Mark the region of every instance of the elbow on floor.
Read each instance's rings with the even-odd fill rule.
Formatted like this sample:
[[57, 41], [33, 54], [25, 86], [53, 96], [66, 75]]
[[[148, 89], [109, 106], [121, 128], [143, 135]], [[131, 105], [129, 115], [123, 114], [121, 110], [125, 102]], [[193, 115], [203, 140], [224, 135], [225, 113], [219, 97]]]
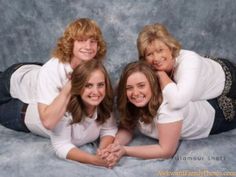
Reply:
[[50, 121], [46, 120], [41, 120], [43, 126], [48, 130], [52, 130], [54, 128], [52, 124], [51, 125]]

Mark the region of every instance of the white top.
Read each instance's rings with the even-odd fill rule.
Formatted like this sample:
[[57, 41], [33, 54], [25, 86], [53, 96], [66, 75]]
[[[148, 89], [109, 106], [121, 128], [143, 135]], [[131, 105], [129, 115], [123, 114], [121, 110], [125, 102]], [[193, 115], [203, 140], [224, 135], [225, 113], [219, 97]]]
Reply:
[[33, 133], [40, 136], [49, 138], [51, 132], [43, 126], [42, 122], [41, 122], [38, 110], [37, 103], [32, 103], [34, 104], [29, 104], [26, 111], [25, 116], [25, 123], [28, 129]]
[[51, 134], [51, 141], [54, 149], [57, 155], [61, 158], [66, 159], [68, 152], [74, 147], [83, 145], [87, 143], [95, 141], [99, 136], [102, 137], [106, 135], [115, 136], [117, 129], [114, 117], [112, 116], [104, 123], [99, 125], [96, 121], [97, 117], [97, 112], [95, 112], [92, 118], [86, 117], [82, 120], [82, 122], [74, 124], [71, 125], [70, 123], [72, 119], [71, 115], [67, 113], [64, 117], [57, 125], [54, 129]]
[[39, 69], [40, 71], [41, 66], [37, 65], [23, 65], [12, 74], [10, 81], [10, 93], [13, 98], [16, 98], [27, 104], [36, 102], [37, 88], [37, 84]]
[[153, 138], [158, 139], [157, 123], [163, 124], [167, 123], [171, 123], [183, 120], [183, 123], [181, 133], [181, 139], [198, 139], [208, 137], [213, 125], [215, 115], [215, 111], [213, 107], [206, 101], [202, 101], [190, 102], [182, 109], [178, 109], [172, 110], [169, 106], [166, 100], [164, 100], [158, 110], [157, 115], [153, 120], [154, 121], [150, 124], [146, 124], [140, 121], [139, 122], [138, 127], [141, 132], [146, 135]]
[[49, 137], [50, 131], [44, 128], [41, 122], [39, 115], [37, 105], [37, 101], [46, 104], [50, 104], [53, 100], [60, 92], [61, 89], [65, 84], [68, 80], [67, 75], [71, 73], [72, 69], [69, 63], [61, 63], [57, 58], [52, 58], [42, 66], [36, 65], [23, 65], [12, 74], [10, 81], [10, 93], [13, 98], [17, 98], [23, 102], [29, 104], [29, 105], [26, 111], [25, 119], [25, 123], [27, 127], [32, 133], [45, 137]]
[[175, 83], [171, 83], [165, 86], [163, 90], [163, 94], [169, 102], [171, 108], [175, 109], [184, 107], [189, 101], [193, 101], [204, 100], [215, 98], [221, 94], [224, 88], [225, 80], [225, 74], [220, 64], [210, 59], [205, 58], [201, 56], [194, 52], [186, 50], [181, 50], [180, 55], [176, 58], [176, 62], [174, 74], [174, 79]]
[[71, 67], [69, 63], [62, 63], [56, 58], [52, 58], [48, 61], [41, 67], [38, 78], [38, 87], [37, 102], [42, 103], [47, 105], [51, 104], [54, 99], [58, 96], [61, 90], [65, 85], [68, 81], [68, 75], [72, 74], [73, 69]]
[[44, 127], [41, 122], [38, 111], [37, 103], [36, 98], [37, 100], [37, 90], [38, 74], [40, 70], [41, 66], [37, 65], [35, 65], [28, 64], [22, 66], [15, 71], [12, 75], [10, 81], [10, 93], [13, 98], [16, 98], [27, 104], [29, 104], [26, 111], [25, 116], [25, 123], [27, 127], [32, 133], [45, 137], [50, 137], [50, 131], [44, 128]]

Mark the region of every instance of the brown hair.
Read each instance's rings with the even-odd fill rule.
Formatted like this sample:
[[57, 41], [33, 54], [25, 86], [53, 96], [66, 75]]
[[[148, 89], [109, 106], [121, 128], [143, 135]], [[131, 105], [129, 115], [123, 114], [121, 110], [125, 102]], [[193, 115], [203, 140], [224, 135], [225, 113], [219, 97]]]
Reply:
[[106, 51], [106, 44], [103, 38], [102, 33], [99, 27], [95, 21], [87, 18], [81, 18], [76, 20], [69, 24], [65, 30], [63, 35], [58, 39], [57, 45], [54, 50], [52, 54], [52, 56], [58, 58], [61, 62], [65, 63], [66, 62], [70, 62], [72, 57], [73, 57], [73, 51], [74, 41], [83, 39], [94, 38], [98, 43], [98, 49], [97, 53], [95, 57], [97, 59], [102, 59], [105, 57]]
[[152, 24], [144, 26], [144, 27], [139, 34], [137, 40], [137, 47], [139, 55], [139, 60], [145, 60], [145, 55], [146, 49], [154, 40], [158, 40], [162, 41], [165, 45], [167, 45], [172, 52], [172, 57], [175, 58], [179, 55], [179, 52], [181, 48], [181, 44], [170, 34], [165, 26], [161, 24], [155, 23], [157, 24]]
[[[140, 117], [142, 121], [146, 123], [150, 123], [153, 119], [156, 114], [160, 104], [161, 104], [162, 98], [159, 83], [156, 76], [154, 72], [148, 64], [144, 62], [139, 61], [133, 62], [132, 62], [127, 65], [124, 69], [121, 75], [118, 86], [117, 98], [117, 102], [118, 110], [120, 114], [120, 127], [125, 128], [129, 130], [133, 130], [136, 126], [137, 125], [137, 121], [138, 121]], [[136, 72], [140, 72], [144, 74], [146, 77], [150, 85], [152, 93], [152, 97], [149, 102], [146, 106], [142, 108], [138, 108], [130, 102], [128, 101], [126, 92], [126, 88], [127, 80], [129, 76]]]
[[97, 106], [98, 116], [97, 121], [100, 123], [104, 123], [111, 115], [111, 114], [113, 107], [113, 92], [111, 82], [108, 74], [104, 66], [101, 61], [97, 60], [88, 60], [90, 61], [83, 62], [78, 66], [75, 68], [71, 76], [71, 86], [72, 84], [71, 93], [71, 97], [67, 107], [67, 111], [72, 114], [73, 119], [72, 123], [77, 123], [81, 121], [83, 117], [84, 113], [86, 116], [87, 112], [86, 114], [84, 107], [85, 107], [81, 98], [81, 94], [82, 94], [89, 78], [92, 72], [96, 70], [100, 70], [104, 75], [105, 79], [105, 88], [106, 94], [104, 98], [101, 103]]

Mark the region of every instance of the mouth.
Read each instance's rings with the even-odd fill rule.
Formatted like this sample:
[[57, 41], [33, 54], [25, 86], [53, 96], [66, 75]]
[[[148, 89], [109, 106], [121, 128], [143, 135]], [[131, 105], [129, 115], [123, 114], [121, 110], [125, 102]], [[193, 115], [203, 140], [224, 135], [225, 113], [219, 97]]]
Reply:
[[93, 51], [78, 51], [81, 53], [85, 55], [92, 55], [93, 53]]
[[100, 96], [88, 96], [90, 100], [95, 101], [99, 101], [100, 100]]
[[143, 95], [139, 95], [141, 96], [133, 96], [132, 99], [135, 103], [140, 103], [144, 101], [145, 99], [146, 101], [146, 97]]

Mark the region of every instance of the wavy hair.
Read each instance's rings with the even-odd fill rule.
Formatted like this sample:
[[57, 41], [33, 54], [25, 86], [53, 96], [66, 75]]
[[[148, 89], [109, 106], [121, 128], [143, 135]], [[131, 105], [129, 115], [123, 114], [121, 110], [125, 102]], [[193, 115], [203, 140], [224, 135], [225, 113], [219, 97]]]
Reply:
[[156, 23], [156, 24], [145, 25], [139, 34], [137, 40], [137, 47], [139, 55], [139, 60], [145, 60], [145, 53], [147, 48], [154, 40], [158, 40], [162, 41], [165, 45], [167, 45], [172, 52], [172, 57], [175, 58], [178, 56], [181, 48], [181, 44], [170, 34], [165, 26], [161, 24]]
[[71, 97], [67, 107], [67, 111], [72, 114], [73, 120], [72, 119], [72, 124], [81, 122], [83, 115], [87, 115], [86, 111], [85, 110], [85, 106], [81, 98], [81, 96], [83, 93], [86, 85], [90, 77], [91, 73], [95, 71], [95, 70], [99, 70], [104, 74], [105, 80], [105, 92], [106, 94], [104, 98], [101, 103], [97, 106], [98, 116], [97, 120], [96, 121], [100, 123], [104, 123], [111, 115], [111, 114], [113, 107], [113, 92], [111, 82], [108, 73], [105, 68], [101, 61], [97, 60], [88, 60], [90, 61], [83, 62], [78, 66], [76, 67], [72, 73], [71, 78], [71, 86], [72, 84], [71, 93]]
[[[161, 89], [160, 88], [159, 83], [156, 76], [154, 72], [148, 64], [142, 61], [135, 61], [137, 62], [132, 62], [130, 63], [124, 68], [122, 73], [118, 84], [117, 99], [117, 104], [118, 110], [120, 114], [120, 124], [119, 126], [128, 130], [133, 130], [136, 126], [139, 119], [146, 123], [151, 123], [153, 119], [157, 113], [157, 111], [162, 101]], [[128, 100], [127, 95], [126, 86], [129, 76], [137, 72], [140, 72], [144, 74], [149, 82], [152, 94], [152, 96], [149, 102], [145, 107], [139, 108], [134, 105]]]
[[58, 40], [57, 45], [53, 51], [51, 56], [58, 58], [61, 62], [65, 63], [66, 62], [70, 62], [73, 56], [73, 51], [74, 41], [77, 40], [82, 40], [90, 38], [95, 38], [93, 39], [97, 40], [98, 46], [98, 50], [96, 55], [95, 58], [100, 60], [104, 59], [106, 52], [107, 49], [106, 44], [99, 26], [98, 25], [95, 21], [87, 18], [79, 18], [68, 25], [65, 30], [63, 34]]

